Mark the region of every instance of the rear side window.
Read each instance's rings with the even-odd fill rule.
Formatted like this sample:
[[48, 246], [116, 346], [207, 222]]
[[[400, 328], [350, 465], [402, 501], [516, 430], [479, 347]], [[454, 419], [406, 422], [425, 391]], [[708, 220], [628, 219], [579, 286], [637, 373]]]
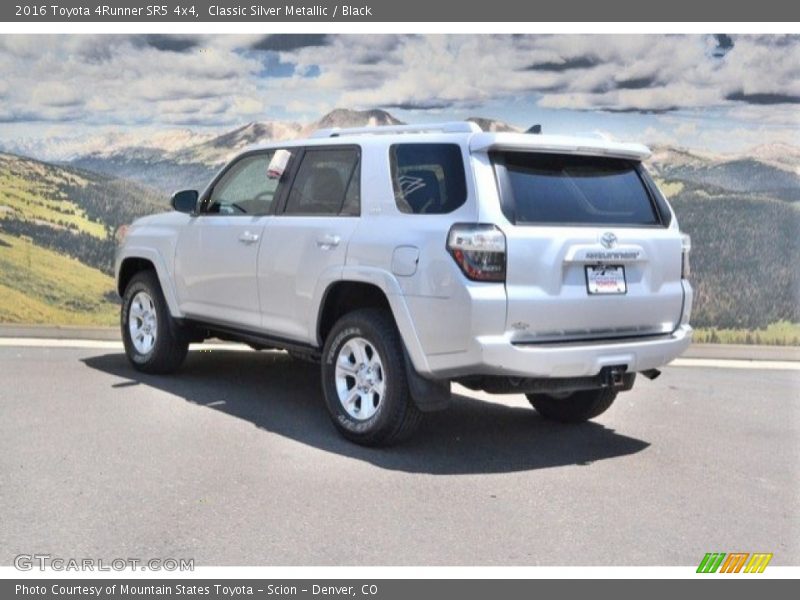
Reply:
[[635, 162], [617, 158], [548, 154], [524, 152], [507, 152], [493, 155], [499, 182], [504, 213], [513, 222], [523, 224], [579, 224], [652, 225], [660, 223], [648, 191]]
[[464, 166], [460, 147], [455, 144], [396, 144], [391, 147], [390, 152], [392, 179], [396, 204], [400, 212], [418, 214], [442, 214], [454, 211], [465, 203], [467, 194]]
[[360, 176], [358, 149], [353, 148], [338, 148], [334, 149], [310, 149], [305, 152], [290, 192], [287, 203], [285, 214], [292, 215], [336, 215], [340, 214], [357, 215], [360, 210], [360, 190], [358, 180]]

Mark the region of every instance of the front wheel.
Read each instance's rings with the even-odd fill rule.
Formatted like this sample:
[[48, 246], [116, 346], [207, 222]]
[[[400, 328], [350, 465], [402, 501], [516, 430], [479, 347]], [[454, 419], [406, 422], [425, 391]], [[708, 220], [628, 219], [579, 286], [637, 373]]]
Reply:
[[526, 394], [527, 398], [540, 415], [548, 419], [566, 423], [574, 423], [583, 422], [594, 418], [605, 412], [613, 403], [617, 395], [617, 391], [610, 388], [576, 391], [566, 396], [551, 396], [543, 394]]
[[121, 317], [121, 329], [125, 350], [130, 363], [138, 370], [148, 373], [164, 374], [174, 372], [183, 362], [187, 354], [189, 342], [172, 320], [157, 277], [153, 271], [143, 271], [133, 276], [127, 286], [122, 300]]
[[344, 437], [359, 444], [369, 446], [383, 446], [390, 445], [410, 436], [419, 424], [421, 416], [409, 393], [402, 342], [391, 315], [386, 310], [364, 309], [344, 315], [334, 326], [326, 340], [321, 361], [322, 384], [327, 407], [335, 426]]

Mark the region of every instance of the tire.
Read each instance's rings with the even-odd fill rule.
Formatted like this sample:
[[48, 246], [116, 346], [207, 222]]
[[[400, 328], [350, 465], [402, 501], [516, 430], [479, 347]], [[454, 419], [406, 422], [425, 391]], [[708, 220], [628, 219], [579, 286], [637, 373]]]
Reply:
[[583, 390], [574, 392], [565, 397], [555, 397], [542, 394], [526, 394], [528, 400], [542, 417], [552, 420], [565, 423], [580, 423], [594, 418], [605, 412], [613, 403], [617, 395], [617, 391], [609, 388], [591, 390]]
[[362, 309], [346, 314], [335, 323], [325, 342], [321, 363], [322, 384], [327, 407], [335, 427], [347, 439], [363, 446], [388, 446], [410, 437], [419, 425], [422, 414], [413, 402], [408, 386], [402, 341], [392, 318], [387, 311], [379, 309]]
[[145, 373], [158, 374], [165, 374], [174, 372], [183, 364], [188, 351], [188, 336], [184, 335], [171, 317], [157, 277], [154, 271], [149, 270], [136, 273], [127, 285], [122, 301], [121, 316], [121, 331], [127, 357], [134, 368]]

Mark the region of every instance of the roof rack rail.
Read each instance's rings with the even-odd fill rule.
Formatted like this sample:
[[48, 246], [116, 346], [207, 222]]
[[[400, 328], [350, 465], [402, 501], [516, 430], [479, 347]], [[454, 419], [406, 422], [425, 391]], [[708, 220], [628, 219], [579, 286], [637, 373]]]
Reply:
[[477, 133], [483, 131], [476, 123], [468, 121], [451, 122], [411, 125], [373, 126], [369, 127], [341, 128], [337, 127], [317, 130], [310, 135], [311, 138], [318, 138], [337, 137], [347, 135], [375, 135], [397, 133], [420, 133], [429, 132], [452, 133]]

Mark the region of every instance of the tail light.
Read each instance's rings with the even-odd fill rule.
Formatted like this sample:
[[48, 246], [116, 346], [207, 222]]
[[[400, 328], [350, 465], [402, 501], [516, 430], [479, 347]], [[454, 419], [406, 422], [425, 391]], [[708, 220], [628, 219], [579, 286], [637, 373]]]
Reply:
[[691, 239], [689, 235], [683, 233], [682, 238], [682, 256], [681, 275], [682, 279], [687, 279], [690, 275], [690, 262], [689, 257], [691, 249]]
[[447, 240], [447, 249], [466, 277], [475, 281], [498, 282], [504, 282], [506, 274], [506, 241], [505, 236], [501, 230], [492, 224], [456, 224], [450, 229]]

